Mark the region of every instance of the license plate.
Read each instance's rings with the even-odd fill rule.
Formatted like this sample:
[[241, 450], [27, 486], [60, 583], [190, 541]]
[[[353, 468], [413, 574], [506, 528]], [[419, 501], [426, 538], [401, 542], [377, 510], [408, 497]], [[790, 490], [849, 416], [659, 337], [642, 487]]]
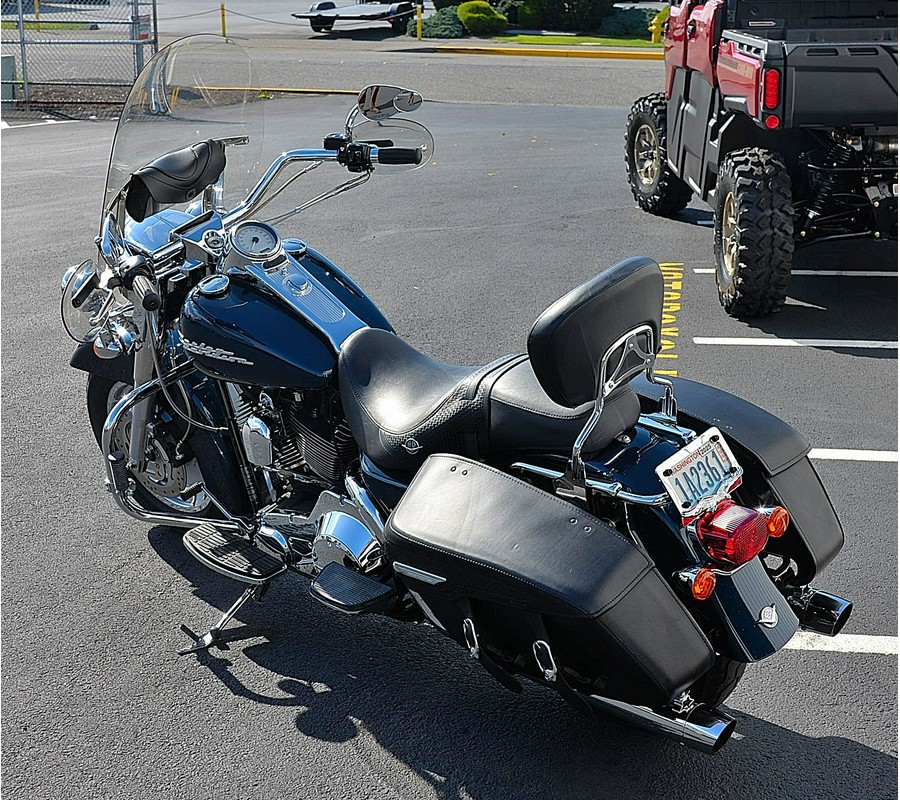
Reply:
[[656, 467], [655, 471], [667, 492], [681, 512], [682, 516], [691, 516], [712, 506], [735, 486], [742, 474], [742, 469], [718, 428], [710, 428], [668, 459]]

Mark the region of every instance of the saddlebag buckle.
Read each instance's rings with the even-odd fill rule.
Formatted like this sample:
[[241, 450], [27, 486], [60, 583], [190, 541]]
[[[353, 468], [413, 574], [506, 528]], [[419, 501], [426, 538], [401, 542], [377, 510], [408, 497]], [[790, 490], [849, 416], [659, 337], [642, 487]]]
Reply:
[[534, 656], [545, 680], [549, 682], [555, 682], [556, 680], [558, 669], [549, 645], [546, 641], [540, 640], [534, 642], [533, 647]]

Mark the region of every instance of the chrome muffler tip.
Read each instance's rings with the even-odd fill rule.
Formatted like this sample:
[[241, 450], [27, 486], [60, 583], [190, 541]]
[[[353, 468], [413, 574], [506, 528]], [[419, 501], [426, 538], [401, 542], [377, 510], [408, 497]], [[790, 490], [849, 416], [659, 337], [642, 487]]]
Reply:
[[805, 590], [787, 599], [799, 619], [800, 629], [828, 636], [835, 636], [842, 630], [849, 618], [853, 608], [853, 603], [838, 596], [808, 586]]
[[713, 709], [698, 705], [682, 714], [669, 709], [655, 710], [642, 706], [633, 705], [601, 696], [594, 695], [587, 698], [594, 708], [617, 717], [633, 725], [674, 740], [707, 754], [717, 753], [728, 741], [736, 728], [736, 720], [718, 709]]

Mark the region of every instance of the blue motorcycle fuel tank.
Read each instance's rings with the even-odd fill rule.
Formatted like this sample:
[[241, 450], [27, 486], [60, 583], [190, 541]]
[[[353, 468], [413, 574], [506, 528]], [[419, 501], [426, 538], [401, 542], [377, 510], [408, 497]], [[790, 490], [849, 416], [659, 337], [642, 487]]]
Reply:
[[208, 277], [190, 291], [183, 306], [179, 324], [181, 343], [200, 371], [213, 377], [231, 382], [303, 390], [324, 388], [332, 376], [342, 342], [352, 333], [364, 326], [392, 329], [379, 311], [352, 281], [320, 254], [309, 250], [300, 261], [288, 255], [275, 266], [250, 264]]

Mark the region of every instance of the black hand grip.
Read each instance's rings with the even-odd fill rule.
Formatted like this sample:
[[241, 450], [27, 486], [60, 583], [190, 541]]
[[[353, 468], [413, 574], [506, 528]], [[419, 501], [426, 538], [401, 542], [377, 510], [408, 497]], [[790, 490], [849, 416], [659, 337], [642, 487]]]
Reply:
[[421, 163], [423, 154], [422, 150], [418, 148], [409, 148], [392, 147], [390, 148], [378, 148], [378, 164], [403, 165], [417, 165]]
[[133, 279], [133, 290], [144, 309], [148, 311], [156, 311], [161, 307], [162, 301], [160, 295], [156, 292], [156, 288], [154, 284], [150, 279], [143, 275], [135, 275]]

